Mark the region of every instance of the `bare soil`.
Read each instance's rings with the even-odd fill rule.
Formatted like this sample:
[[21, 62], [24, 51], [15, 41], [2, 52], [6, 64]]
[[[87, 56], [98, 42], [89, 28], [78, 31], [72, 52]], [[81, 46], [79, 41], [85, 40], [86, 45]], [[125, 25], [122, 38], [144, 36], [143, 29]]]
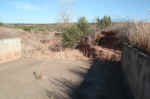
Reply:
[[[63, 93], [60, 88], [60, 86], [54, 84], [55, 80], [58, 79], [66, 79], [71, 82], [77, 84], [82, 81], [83, 78], [70, 72], [72, 71], [70, 70], [75, 70], [85, 72], [89, 67], [88, 62], [78, 61], [61, 61], [51, 60], [45, 61], [47, 60], [26, 59], [21, 59], [15, 61], [3, 64], [0, 64], [0, 99], [54, 99], [54, 95], [58, 93], [62, 93], [64, 97], [69, 97], [68, 95]], [[38, 73], [40, 72], [41, 78], [37, 79], [33, 73], [34, 72], [36, 72], [38, 77]], [[55, 93], [54, 94], [48, 95], [51, 93], [47, 93], [48, 91], [51, 92]], [[86, 68], [86, 70], [83, 69], [83, 70], [80, 68]]]
[[[82, 43], [81, 50], [85, 55], [90, 56], [90, 55], [95, 56], [99, 60], [92, 62], [88, 61], [87, 62], [88, 58], [84, 56], [81, 52], [77, 50], [73, 50], [69, 49], [58, 52], [52, 52], [49, 48], [56, 44], [58, 44], [60, 39], [59, 39], [53, 34], [49, 32], [28, 32], [12, 29], [0, 28], [5, 33], [9, 35], [14, 35], [10, 33], [15, 33], [18, 37], [22, 38], [23, 49], [23, 53], [24, 57], [21, 59], [11, 62], [0, 64], [0, 99], [134, 99], [129, 97], [131, 95], [126, 91], [128, 91], [127, 86], [123, 82], [123, 75], [121, 69], [120, 59], [121, 51], [111, 48], [107, 48], [107, 46], [102, 46], [103, 44], [99, 46], [91, 45], [90, 42]], [[102, 40], [104, 44], [106, 40], [111, 38], [104, 37]], [[111, 45], [110, 39], [108, 44]]]

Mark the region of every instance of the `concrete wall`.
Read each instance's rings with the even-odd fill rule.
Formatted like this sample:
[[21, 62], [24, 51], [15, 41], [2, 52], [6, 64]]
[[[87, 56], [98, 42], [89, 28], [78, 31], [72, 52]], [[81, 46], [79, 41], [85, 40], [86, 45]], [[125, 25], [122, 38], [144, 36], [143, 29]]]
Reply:
[[122, 60], [121, 58], [123, 70], [127, 79], [129, 86], [131, 90], [131, 91], [135, 97], [135, 99], [150, 99], [150, 56], [147, 55], [143, 53], [137, 49], [132, 47], [128, 45], [124, 46], [122, 54]]
[[21, 55], [21, 39], [19, 38], [9, 38], [7, 39], [0, 39], [0, 63], [6, 62], [12, 60], [19, 58]]

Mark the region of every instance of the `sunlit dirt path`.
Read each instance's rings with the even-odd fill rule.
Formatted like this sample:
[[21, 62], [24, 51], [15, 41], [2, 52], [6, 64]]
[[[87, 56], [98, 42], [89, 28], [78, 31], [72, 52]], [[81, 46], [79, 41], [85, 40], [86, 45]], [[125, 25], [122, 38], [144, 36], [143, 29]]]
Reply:
[[[83, 80], [82, 79], [80, 76], [70, 72], [72, 71], [70, 70], [75, 70], [79, 71], [86, 72], [86, 69], [84, 70], [85, 69], [82, 70], [81, 68], [89, 68], [88, 62], [74, 61], [70, 61], [50, 60], [46, 60], [26, 59], [21, 59], [12, 62], [1, 64], [0, 65], [0, 99], [53, 99], [57, 93], [61, 93], [61, 91], [60, 86], [55, 85], [54, 82], [57, 79], [64, 79], [64, 78], [73, 83], [79, 83]], [[38, 79], [34, 74], [33, 72], [37, 73], [37, 77], [39, 73], [39, 75], [42, 75], [42, 77]], [[67, 97], [68, 97], [66, 93], [62, 96]], [[50, 93], [52, 92], [53, 94]]]

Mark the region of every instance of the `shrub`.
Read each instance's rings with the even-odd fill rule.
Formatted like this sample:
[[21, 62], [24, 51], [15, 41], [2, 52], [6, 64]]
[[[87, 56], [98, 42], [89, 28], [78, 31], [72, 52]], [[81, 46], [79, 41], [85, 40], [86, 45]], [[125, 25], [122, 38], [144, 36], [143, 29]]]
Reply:
[[15, 24], [14, 27], [20, 29], [27, 31], [29, 31], [33, 30], [33, 26], [28, 26], [21, 24]]
[[86, 35], [88, 33], [89, 29], [89, 24], [85, 17], [81, 17], [81, 19], [80, 17], [77, 23], [77, 27]]
[[68, 27], [64, 30], [63, 35], [63, 46], [66, 47], [74, 48], [79, 41], [80, 41], [82, 37], [86, 36], [88, 34], [89, 26], [88, 22], [85, 17], [81, 17], [78, 21], [77, 24], [75, 24], [70, 27]]
[[4, 25], [2, 24], [4, 23], [0, 22], [0, 26]]
[[63, 33], [63, 43], [64, 47], [74, 47], [76, 43], [80, 40], [83, 35], [83, 32], [75, 25], [71, 26], [73, 27], [67, 28], [65, 29]]
[[76, 45], [81, 39], [83, 37], [87, 35], [89, 30], [89, 24], [85, 17], [81, 17], [81, 19], [80, 17], [77, 23], [77, 24], [72, 25], [71, 27], [68, 27], [64, 30], [63, 35], [63, 46], [65, 47], [69, 47], [74, 48]]
[[98, 18], [96, 20], [97, 27], [104, 28], [105, 28], [112, 25], [112, 21], [110, 16], [104, 16], [102, 19]]
[[23, 30], [28, 31], [30, 31], [34, 28], [31, 26], [23, 26]]

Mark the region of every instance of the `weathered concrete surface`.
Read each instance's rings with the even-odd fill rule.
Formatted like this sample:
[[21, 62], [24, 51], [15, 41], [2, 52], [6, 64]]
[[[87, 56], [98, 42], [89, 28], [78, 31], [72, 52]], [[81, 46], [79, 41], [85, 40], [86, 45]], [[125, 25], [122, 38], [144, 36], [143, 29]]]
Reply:
[[125, 46], [124, 46], [122, 54], [122, 66], [126, 77], [130, 87], [131, 91], [135, 97], [135, 99], [150, 99], [150, 93], [149, 95], [150, 89], [150, 56], [147, 55], [143, 53], [137, 49], [132, 47], [128, 45], [127, 45]]
[[1, 37], [0, 42], [0, 63], [1, 63], [13, 60], [21, 57], [21, 39], [19, 38], [2, 38], [1, 34], [0, 37]]
[[[54, 80], [56, 79], [61, 80], [61, 79], [65, 79], [71, 82], [72, 83], [77, 83], [83, 80], [82, 79], [80, 76], [70, 72], [70, 70], [73, 70], [85, 72], [89, 67], [89, 66], [88, 62], [80, 61], [71, 61], [51, 60], [46, 60], [26, 59], [20, 59], [12, 62], [11, 62], [0, 64], [0, 99], [56, 99], [55, 96], [56, 95], [60, 94], [64, 97], [68, 97], [67, 94], [63, 93], [63, 92], [57, 84], [58, 83]], [[36, 79], [34, 75], [33, 76], [33, 72], [41, 72], [44, 77], [42, 78], [44, 79]], [[85, 68], [86, 70], [82, 69], [80, 68]], [[58, 99], [62, 99], [62, 97], [60, 98], [56, 98]], [[63, 90], [66, 90], [64, 87]], [[50, 93], [52, 92], [53, 94]], [[67, 99], [69, 98], [64, 98]]]

